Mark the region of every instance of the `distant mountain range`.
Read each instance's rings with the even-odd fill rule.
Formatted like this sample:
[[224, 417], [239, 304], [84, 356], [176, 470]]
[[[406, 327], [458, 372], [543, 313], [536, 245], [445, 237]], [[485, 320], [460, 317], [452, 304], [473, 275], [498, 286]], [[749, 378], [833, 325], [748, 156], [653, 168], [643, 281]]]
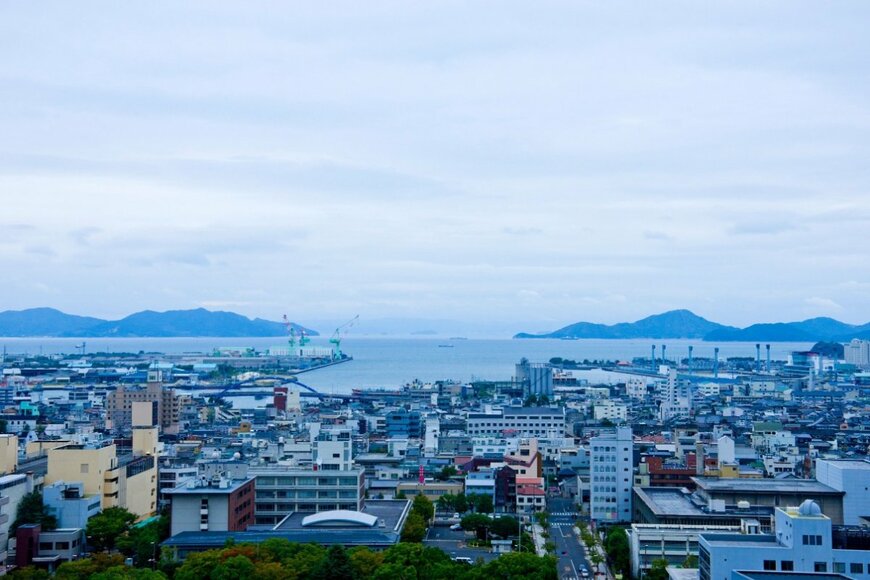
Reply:
[[575, 323], [549, 333], [540, 334], [520, 333], [513, 336], [520, 339], [541, 338], [574, 339], [590, 338], [599, 339], [665, 338], [680, 339], [698, 339], [721, 342], [732, 341], [803, 342], [829, 341], [845, 342], [855, 338], [870, 339], [870, 323], [862, 325], [852, 325], [830, 318], [814, 318], [798, 322], [754, 324], [743, 329], [714, 323], [687, 310], [675, 310], [645, 318], [636, 322], [607, 325], [584, 322]]
[[[199, 309], [156, 312], [148, 310], [135, 313], [116, 321], [67, 314], [52, 308], [35, 308], [25, 310], [0, 312], [0, 336], [13, 337], [230, 337], [262, 337], [286, 335], [286, 328], [283, 323], [259, 319], [250, 319], [237, 313]], [[303, 329], [309, 336], [318, 336], [316, 331], [292, 323], [297, 332]]]

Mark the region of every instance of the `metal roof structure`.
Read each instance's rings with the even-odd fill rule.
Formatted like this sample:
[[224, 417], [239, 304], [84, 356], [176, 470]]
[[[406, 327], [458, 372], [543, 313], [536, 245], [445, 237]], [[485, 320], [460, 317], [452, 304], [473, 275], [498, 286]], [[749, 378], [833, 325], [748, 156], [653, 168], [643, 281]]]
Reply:
[[302, 527], [317, 526], [344, 525], [350, 524], [368, 527], [373, 527], [377, 524], [378, 518], [372, 515], [357, 511], [345, 510], [332, 510], [312, 514], [303, 518], [301, 523]]

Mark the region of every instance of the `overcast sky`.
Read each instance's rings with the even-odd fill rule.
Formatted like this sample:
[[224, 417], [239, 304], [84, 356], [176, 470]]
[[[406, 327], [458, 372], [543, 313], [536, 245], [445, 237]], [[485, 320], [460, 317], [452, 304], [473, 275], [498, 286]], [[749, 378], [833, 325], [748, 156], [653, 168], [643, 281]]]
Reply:
[[580, 320], [617, 322], [680, 307], [729, 325], [830, 315], [850, 322], [870, 321], [870, 4], [864, 2], [404, 2], [214, 2], [3, 2], [0, 17], [0, 310], [48, 306], [79, 314], [116, 318], [137, 310], [205, 307], [276, 319], [401, 317], [515, 321], [541, 330]]

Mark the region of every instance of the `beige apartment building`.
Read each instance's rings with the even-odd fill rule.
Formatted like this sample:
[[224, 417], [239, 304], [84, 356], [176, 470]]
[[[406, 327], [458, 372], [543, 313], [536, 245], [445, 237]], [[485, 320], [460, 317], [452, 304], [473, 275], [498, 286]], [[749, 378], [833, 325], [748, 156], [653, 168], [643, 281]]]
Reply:
[[133, 408], [134, 403], [157, 402], [155, 422], [166, 434], [178, 434], [180, 428], [179, 423], [181, 410], [187, 398], [178, 394], [174, 389], [164, 387], [162, 380], [162, 373], [158, 370], [149, 370], [146, 385], [127, 386], [121, 385], [114, 391], [108, 394], [106, 399], [107, 417], [107, 427], [115, 429], [122, 429], [134, 425]]
[[[116, 445], [111, 443], [83, 445], [69, 444], [48, 450], [48, 469], [45, 479], [46, 484], [58, 482], [82, 482], [86, 495], [100, 495], [103, 509], [111, 507], [124, 507], [142, 519], [153, 515], [157, 508], [157, 456], [158, 430], [156, 426], [144, 425], [133, 425], [132, 454], [119, 455]], [[152, 405], [148, 403], [136, 403], [138, 417], [143, 409]]]

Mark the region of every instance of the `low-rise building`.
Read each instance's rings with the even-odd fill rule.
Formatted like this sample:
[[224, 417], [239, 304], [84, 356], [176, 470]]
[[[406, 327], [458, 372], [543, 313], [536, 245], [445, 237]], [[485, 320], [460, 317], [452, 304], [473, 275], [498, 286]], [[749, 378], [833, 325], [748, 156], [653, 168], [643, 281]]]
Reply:
[[773, 534], [727, 534], [701, 533], [699, 541], [699, 580], [731, 580], [733, 569], [788, 573], [834, 573], [843, 574], [855, 579], [864, 579], [870, 575], [870, 534], [865, 530], [854, 528], [834, 529], [830, 518], [823, 514], [818, 504], [811, 500], [806, 500], [799, 507], [775, 508], [775, 529]]
[[210, 532], [244, 531], [250, 525], [254, 523], [254, 505], [255, 479], [251, 477], [235, 480], [224, 477], [210, 478], [198, 478], [187, 480], [174, 489], [166, 491], [171, 500], [171, 525], [172, 535], [187, 531]]
[[57, 518], [57, 524], [59, 528], [85, 528], [89, 519], [102, 511], [102, 498], [95, 494], [88, 496], [84, 490], [84, 484], [80, 482], [68, 482], [58, 481], [43, 487], [43, 503], [50, 513]]

